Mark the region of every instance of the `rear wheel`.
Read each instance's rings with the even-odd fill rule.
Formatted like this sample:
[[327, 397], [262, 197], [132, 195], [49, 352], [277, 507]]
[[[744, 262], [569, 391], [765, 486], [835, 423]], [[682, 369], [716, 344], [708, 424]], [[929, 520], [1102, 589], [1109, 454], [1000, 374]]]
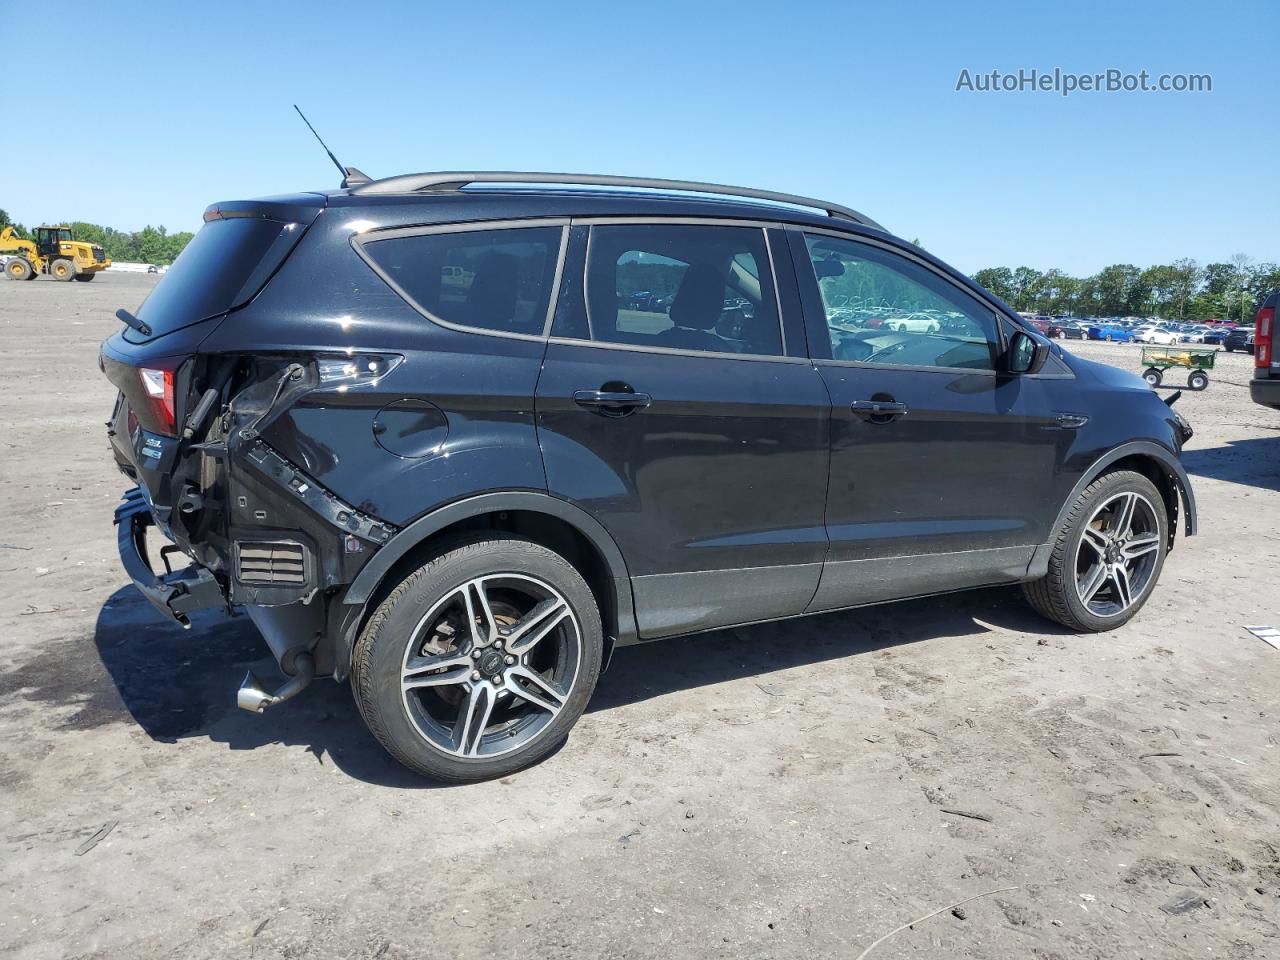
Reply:
[[18, 257], [8, 262], [5, 268], [6, 274], [10, 279], [17, 280], [25, 280], [33, 277], [33, 272], [30, 264], [24, 258]]
[[1187, 381], [1189, 389], [1196, 391], [1204, 390], [1208, 386], [1209, 380], [1208, 376], [1202, 371], [1197, 370], [1190, 373]]
[[1145, 603], [1161, 573], [1168, 542], [1168, 520], [1162, 497], [1148, 478], [1134, 471], [1116, 471], [1099, 477], [1076, 499], [1054, 541], [1046, 577], [1023, 585], [1024, 594], [1033, 607], [1044, 616], [1078, 632], [1108, 631], [1129, 621]]
[[1148, 384], [1154, 388], [1160, 385], [1162, 381], [1162, 372], [1156, 368], [1148, 368], [1143, 374], [1143, 378]]
[[580, 574], [558, 554], [530, 541], [493, 538], [464, 544], [440, 555], [409, 575], [380, 605], [362, 633], [353, 654], [352, 685], [357, 704], [372, 733], [390, 754], [413, 771], [443, 781], [468, 782], [506, 775], [541, 760], [561, 744], [587, 704], [599, 674], [603, 648], [602, 625], [594, 597]]
[[76, 270], [74, 265], [71, 261], [64, 258], [60, 258], [53, 261], [49, 267], [49, 274], [57, 280], [66, 281], [72, 280], [76, 274]]
[[77, 273], [74, 278], [76, 281], [83, 282], [87, 282], [92, 281], [95, 277], [97, 273]]

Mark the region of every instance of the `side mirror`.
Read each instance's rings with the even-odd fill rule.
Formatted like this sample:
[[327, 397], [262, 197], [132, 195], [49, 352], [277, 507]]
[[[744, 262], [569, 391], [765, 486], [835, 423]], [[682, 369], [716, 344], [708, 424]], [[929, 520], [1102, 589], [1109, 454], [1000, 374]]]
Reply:
[[1036, 374], [1043, 368], [1049, 356], [1050, 347], [1034, 338], [1026, 332], [1018, 331], [1011, 338], [1006, 358], [1006, 365], [1008, 372], [1018, 374]]

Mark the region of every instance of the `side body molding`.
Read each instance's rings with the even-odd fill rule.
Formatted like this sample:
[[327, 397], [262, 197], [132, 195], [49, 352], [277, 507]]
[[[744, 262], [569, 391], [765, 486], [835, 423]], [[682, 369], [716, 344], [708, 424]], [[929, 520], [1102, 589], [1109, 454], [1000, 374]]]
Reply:
[[[622, 553], [607, 530], [584, 510], [568, 502], [546, 494], [529, 491], [512, 491], [483, 494], [446, 505], [409, 524], [380, 549], [358, 575], [342, 599], [345, 606], [361, 608], [366, 605], [385, 576], [400, 559], [433, 534], [455, 523], [477, 516], [505, 511], [524, 511], [552, 516], [572, 526], [590, 542], [605, 560], [609, 580], [612, 586], [615, 617], [614, 640], [618, 646], [638, 642], [631, 583]], [[352, 632], [361, 618], [355, 617], [348, 621], [346, 632]]]
[[[1193, 536], [1197, 533], [1198, 522], [1195, 498], [1189, 477], [1176, 456], [1166, 448], [1152, 441], [1132, 441], [1118, 446], [1099, 457], [1081, 476], [1062, 505], [1052, 530], [1060, 530], [1072, 505], [1085, 488], [1113, 464], [1124, 458], [1138, 455], [1157, 460], [1172, 480], [1182, 503], [1185, 536]], [[1038, 579], [1047, 573], [1052, 544], [1041, 544], [1036, 549], [1027, 569], [1027, 579]], [[1170, 531], [1170, 547], [1174, 536], [1178, 518], [1175, 514]]]

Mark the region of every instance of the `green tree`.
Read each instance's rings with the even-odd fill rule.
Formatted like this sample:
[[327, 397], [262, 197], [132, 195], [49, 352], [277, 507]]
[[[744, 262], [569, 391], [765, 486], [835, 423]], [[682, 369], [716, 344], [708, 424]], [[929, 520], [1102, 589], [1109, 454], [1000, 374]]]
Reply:
[[974, 281], [1000, 298], [1011, 303], [1015, 295], [1013, 272], [1006, 267], [980, 269], [973, 277]]
[[1039, 294], [1042, 274], [1030, 267], [1021, 266], [1012, 271], [1013, 297], [1012, 304], [1017, 311], [1031, 311]]
[[1187, 309], [1202, 279], [1202, 272], [1194, 260], [1183, 257], [1170, 266], [1170, 293], [1171, 305], [1176, 308], [1176, 315], [1179, 321], [1187, 319]]
[[1125, 314], [1129, 311], [1133, 289], [1140, 279], [1141, 273], [1136, 266], [1128, 264], [1116, 264], [1104, 268], [1096, 277], [1098, 309], [1102, 314], [1112, 316]]

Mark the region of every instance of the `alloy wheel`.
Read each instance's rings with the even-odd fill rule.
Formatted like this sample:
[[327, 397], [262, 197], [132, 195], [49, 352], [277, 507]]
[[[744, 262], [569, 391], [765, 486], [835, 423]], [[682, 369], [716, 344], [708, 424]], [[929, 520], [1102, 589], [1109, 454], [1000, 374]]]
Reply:
[[522, 748], [542, 734], [562, 711], [573, 689], [583, 657], [581, 628], [571, 607], [557, 590], [541, 579], [521, 574], [494, 574], [471, 579], [439, 599], [417, 623], [406, 645], [401, 670], [402, 701], [406, 714], [418, 733], [440, 751], [462, 758], [490, 759]]
[[1160, 529], [1155, 508], [1147, 498], [1135, 492], [1121, 492], [1104, 501], [1094, 512], [1085, 526], [1076, 553], [1076, 588], [1079, 599], [1092, 614], [1101, 617], [1119, 616], [1140, 600], [1151, 585], [1159, 556]]

